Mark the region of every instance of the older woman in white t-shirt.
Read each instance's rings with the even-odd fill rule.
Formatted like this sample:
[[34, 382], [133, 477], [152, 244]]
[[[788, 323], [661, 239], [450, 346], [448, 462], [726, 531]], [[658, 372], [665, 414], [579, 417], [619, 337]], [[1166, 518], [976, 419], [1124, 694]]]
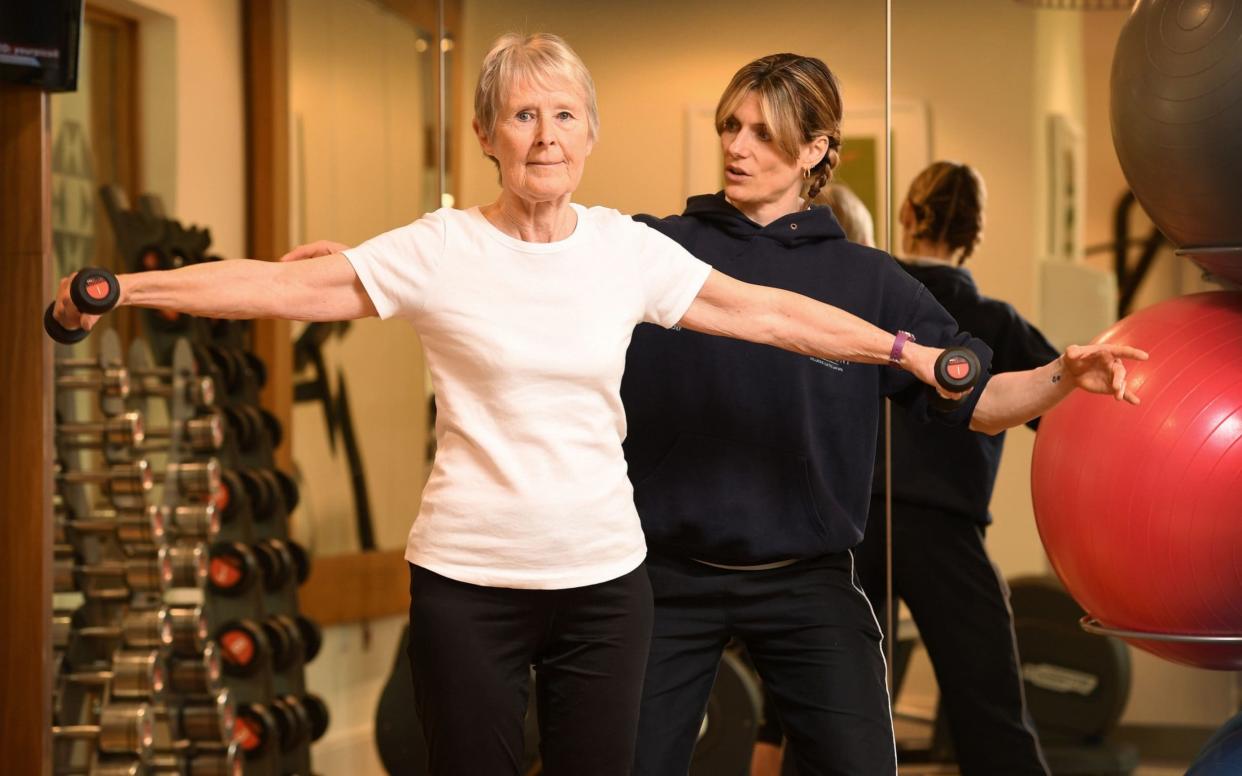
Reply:
[[[222, 318], [277, 318], [329, 321], [375, 316], [405, 319], [421, 336], [437, 397], [437, 454], [405, 554], [411, 565], [411, 655], [418, 711], [428, 742], [433, 774], [517, 774], [521, 759], [529, 666], [539, 671], [541, 746], [546, 774], [626, 774], [630, 769], [651, 621], [651, 595], [644, 568], [645, 546], [620, 445], [627, 429], [618, 390], [632, 329], [642, 321], [751, 340], [834, 360], [895, 364], [931, 384], [937, 350], [904, 341], [836, 308], [784, 291], [745, 284], [714, 271], [666, 237], [611, 209], [582, 207], [570, 201], [599, 131], [593, 83], [581, 60], [555, 35], [502, 37], [485, 59], [475, 96], [475, 128], [482, 148], [499, 166], [502, 192], [492, 204], [467, 210], [441, 209], [347, 251], [312, 245], [303, 254], [329, 254], [291, 263], [234, 260], [120, 276], [120, 303]], [[64, 280], [54, 311], [62, 325], [90, 327], [96, 318], [80, 314], [70, 300]]]

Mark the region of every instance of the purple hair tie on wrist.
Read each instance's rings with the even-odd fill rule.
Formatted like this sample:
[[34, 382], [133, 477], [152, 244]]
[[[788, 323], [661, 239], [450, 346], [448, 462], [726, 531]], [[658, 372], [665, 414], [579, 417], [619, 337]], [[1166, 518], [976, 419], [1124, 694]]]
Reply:
[[913, 342], [917, 341], [914, 335], [906, 331], [897, 331], [892, 348], [889, 355], [889, 361], [892, 366], [897, 367], [901, 367], [901, 357], [903, 349], [907, 341]]

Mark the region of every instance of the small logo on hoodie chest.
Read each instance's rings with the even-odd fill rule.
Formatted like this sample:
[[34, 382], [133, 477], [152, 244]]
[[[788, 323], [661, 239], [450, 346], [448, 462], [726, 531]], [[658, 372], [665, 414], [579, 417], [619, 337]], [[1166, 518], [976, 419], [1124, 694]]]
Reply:
[[845, 362], [843, 361], [824, 359], [816, 357], [811, 357], [810, 360], [815, 363], [841, 373], [845, 372]]

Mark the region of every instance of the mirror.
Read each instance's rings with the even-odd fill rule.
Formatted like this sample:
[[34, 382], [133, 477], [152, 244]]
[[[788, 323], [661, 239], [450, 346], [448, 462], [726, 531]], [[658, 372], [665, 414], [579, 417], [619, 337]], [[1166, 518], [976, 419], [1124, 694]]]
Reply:
[[[1057, 348], [1087, 342], [1117, 319], [1119, 302], [1128, 297], [1131, 311], [1167, 297], [1204, 289], [1197, 269], [1165, 249], [1140, 284], [1132, 271], [1119, 282], [1114, 270], [1116, 210], [1127, 188], [1116, 159], [1109, 127], [1109, 81], [1113, 50], [1128, 13], [1125, 3], [1056, 3], [1062, 11], [1037, 8], [1053, 3], [892, 0], [892, 57], [895, 215], [915, 174], [927, 163], [944, 158], [969, 164], [982, 175], [987, 191], [984, 238], [966, 265], [983, 294], [1011, 303], [1023, 317], [1040, 328]], [[1233, 688], [1212, 674], [1172, 665], [1130, 649], [1133, 682], [1109, 687], [1111, 670], [1099, 669], [1100, 687], [1084, 705], [1084, 714], [1111, 715], [1107, 739], [1121, 747], [1134, 743], [1145, 757], [1156, 737], [1143, 733], [1157, 727], [1217, 726], [1228, 714]], [[1051, 574], [1031, 507], [1030, 472], [1035, 433], [1020, 427], [1008, 432], [990, 510], [996, 521], [986, 530], [986, 547], [1001, 576], [1009, 580]], [[925, 652], [918, 651], [896, 704], [899, 723], [914, 718], [909, 736], [920, 740], [918, 746], [943, 746], [948, 734], [931, 726], [939, 697]], [[1029, 701], [1040, 705], [1049, 698], [1073, 698], [1033, 662], [1023, 659]], [[1136, 207], [1128, 216], [1129, 238], [1146, 239], [1152, 226]], [[1045, 754], [1064, 758], [1051, 728], [1066, 724], [1065, 715], [1049, 724]], [[897, 246], [902, 246], [903, 228], [895, 216], [891, 224]], [[1013, 607], [1021, 619], [1019, 588], [1026, 582], [1014, 585]], [[900, 528], [893, 543], [896, 557], [903, 557]], [[1107, 707], [1129, 693], [1113, 715]], [[1131, 268], [1139, 248], [1129, 249]], [[1070, 618], [1069, 637], [1078, 631]], [[978, 516], [956, 515], [968, 523]], [[1111, 4], [1119, 10], [1095, 10]]]
[[[355, 245], [438, 207], [434, 20], [417, 18], [396, 8], [365, 0], [302, 0], [289, 4], [289, 61], [292, 244], [324, 239]], [[424, 475], [424, 443], [427, 416], [422, 359], [417, 337], [408, 327], [364, 320], [346, 324], [319, 324], [295, 327], [295, 389], [293, 453], [302, 486], [303, 500], [294, 524], [301, 540], [317, 555], [403, 548]]]

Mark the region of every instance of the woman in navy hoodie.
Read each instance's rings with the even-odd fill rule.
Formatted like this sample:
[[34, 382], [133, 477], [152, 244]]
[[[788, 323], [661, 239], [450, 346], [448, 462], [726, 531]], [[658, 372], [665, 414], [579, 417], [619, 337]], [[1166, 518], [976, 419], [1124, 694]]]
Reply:
[[[1007, 586], [985, 552], [984, 535], [991, 520], [989, 505], [999, 466], [1005, 434], [983, 435], [965, 429], [912, 423], [900, 410], [892, 413], [892, 592], [909, 606], [936, 673], [943, 710], [947, 717], [962, 775], [1038, 776], [1049, 773], [1025, 705]], [[939, 160], [916, 176], [901, 209], [903, 269], [927, 288], [965, 329], [987, 342], [993, 351], [993, 368], [999, 371], [1029, 369], [1057, 357], [1055, 348], [1008, 303], [981, 295], [970, 272], [962, 266], [982, 239], [986, 193], [982, 177], [968, 165]], [[885, 526], [883, 485], [885, 460], [878, 455], [871, 508], [865, 539], [857, 552], [859, 580], [878, 611], [885, 601]]]
[[[881, 399], [890, 396], [911, 415], [994, 434], [1039, 415], [1077, 387], [1138, 401], [1110, 383], [1122, 366], [1107, 349], [1075, 347], [1038, 369], [985, 377], [957, 409], [943, 414], [929, 407], [929, 392], [900, 369], [817, 359], [717, 337], [640, 325], [632, 338], [622, 390], [630, 432], [624, 448], [649, 549], [648, 572], [655, 596], [655, 624], [643, 695], [635, 773], [685, 776], [721, 654], [730, 639], [743, 641], [776, 706], [800, 774], [894, 774], [896, 763], [879, 627], [866, 597], [856, 584], [851, 550], [864, 536]], [[820, 59], [779, 53], [755, 61], [738, 71], [719, 102], [715, 118], [724, 156], [724, 192], [690, 198], [684, 214], [665, 218], [639, 217], [724, 273], [749, 282], [798, 291], [932, 346], [966, 345], [977, 353], [986, 371], [993, 357], [987, 344], [964, 333], [926, 288], [883, 252], [847, 242], [830, 209], [805, 206], [828, 182], [839, 159], [842, 108], [836, 79]]]

